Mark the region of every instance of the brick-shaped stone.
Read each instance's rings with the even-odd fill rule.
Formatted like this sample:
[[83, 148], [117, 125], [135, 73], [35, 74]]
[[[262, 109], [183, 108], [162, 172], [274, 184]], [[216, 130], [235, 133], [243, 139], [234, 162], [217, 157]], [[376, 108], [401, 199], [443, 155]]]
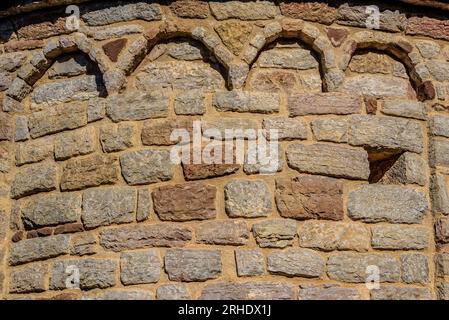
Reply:
[[26, 164], [38, 162], [53, 156], [54, 149], [53, 144], [53, 138], [43, 138], [22, 143], [16, 144], [16, 164], [20, 166]]
[[53, 258], [67, 253], [69, 248], [70, 238], [68, 235], [57, 235], [47, 237], [22, 240], [22, 241], [11, 244], [10, 256], [9, 261], [10, 265], [14, 265], [26, 263], [38, 260]]
[[296, 298], [294, 286], [290, 284], [263, 282], [250, 282], [236, 283], [226, 282], [224, 283], [217, 283], [206, 285], [202, 291], [200, 298], [200, 300], [292, 300]]
[[86, 259], [77, 259], [58, 261], [53, 264], [52, 275], [50, 281], [50, 290], [57, 290], [66, 289], [66, 285], [67, 275], [66, 271], [69, 266], [75, 267], [79, 273], [79, 288], [83, 290], [88, 290], [98, 288], [102, 289], [114, 286], [116, 283], [116, 276], [115, 274], [118, 269], [118, 264], [115, 260], [105, 259], [97, 259], [90, 258]]
[[321, 141], [326, 141], [340, 143], [346, 143], [348, 139], [348, 135], [349, 125], [347, 119], [318, 119], [311, 122], [313, 134], [316, 140]]
[[97, 154], [86, 157], [70, 159], [64, 163], [62, 172], [61, 183], [61, 190], [76, 190], [96, 186], [115, 183], [118, 179], [118, 167], [117, 158], [110, 156], [105, 156]]
[[190, 300], [192, 299], [190, 294], [185, 284], [181, 283], [176, 283], [178, 284], [166, 284], [162, 285], [157, 289], [156, 294], [156, 299], [159, 300]]
[[128, 252], [122, 253], [120, 259], [120, 268], [121, 272], [120, 274], [121, 282], [125, 285], [155, 283], [159, 281], [161, 273], [161, 263], [159, 255], [156, 250], [147, 250], [149, 251]]
[[140, 120], [165, 117], [168, 115], [168, 108], [169, 100], [167, 94], [164, 92], [159, 90], [154, 92], [146, 93], [135, 91], [129, 92], [126, 94], [113, 96], [108, 99], [106, 111], [107, 115], [115, 122], [131, 120]]
[[94, 140], [95, 136], [95, 131], [92, 127], [75, 131], [62, 133], [55, 138], [55, 160], [64, 160], [75, 156], [84, 155], [88, 154], [93, 152], [95, 148], [95, 144]]
[[412, 120], [403, 119], [392, 117], [381, 117], [366, 115], [354, 116], [350, 119], [350, 124], [348, 140], [351, 145], [368, 147], [373, 148], [383, 148], [388, 149], [409, 151], [421, 153], [423, 148], [423, 135], [421, 126], [419, 122]]
[[405, 283], [414, 283], [425, 284], [429, 282], [429, 269], [428, 258], [422, 254], [418, 254], [412, 253], [410, 254], [404, 254], [400, 256], [401, 262], [402, 278]]
[[178, 136], [174, 134], [172, 138], [172, 133], [174, 133], [174, 130], [185, 130], [189, 133], [189, 137], [193, 129], [191, 120], [164, 120], [158, 121], [152, 120], [144, 123], [142, 130], [141, 138], [144, 145], [173, 145], [179, 142]]
[[18, 198], [36, 193], [55, 190], [57, 182], [56, 171], [56, 166], [53, 164], [46, 164], [34, 164], [20, 170], [16, 174], [12, 183], [11, 190], [11, 198]]
[[147, 149], [145, 150], [135, 151], [124, 154], [120, 156], [120, 162], [122, 170], [122, 173], [126, 181], [130, 185], [134, 185], [154, 183], [162, 181], [166, 181], [172, 179], [173, 175], [173, 165], [170, 158], [170, 152], [167, 150], [153, 150]]
[[13, 269], [10, 276], [9, 293], [23, 293], [42, 292], [46, 290], [46, 279], [48, 275], [48, 265], [41, 263], [34, 263], [18, 269]]
[[79, 195], [70, 193], [53, 193], [51, 194], [39, 195], [30, 199], [24, 203], [21, 207], [22, 218], [25, 226], [33, 228], [55, 225], [66, 223], [72, 223], [77, 221], [80, 215], [81, 207], [81, 198]]
[[420, 120], [425, 120], [427, 117], [425, 107], [423, 103], [417, 101], [409, 100], [386, 100], [383, 104], [382, 113], [389, 115], [398, 116], [408, 118], [412, 118]]
[[137, 197], [135, 190], [129, 187], [122, 187], [118, 188], [102, 188], [86, 190], [83, 194], [83, 204], [82, 219], [83, 223], [86, 228], [92, 228], [114, 224], [125, 223], [134, 221], [135, 215]]
[[429, 232], [426, 227], [414, 226], [390, 225], [377, 225], [372, 227], [372, 247], [376, 249], [397, 250], [419, 250], [427, 248], [429, 246], [430, 238]]
[[379, 289], [371, 290], [371, 300], [414, 300], [412, 301], [421, 300], [432, 300], [432, 295], [431, 291], [427, 288], [413, 287], [386, 286]]
[[371, 235], [368, 228], [360, 224], [341, 222], [319, 221], [310, 220], [312, 221], [307, 221], [300, 225], [298, 232], [299, 240], [299, 246], [314, 249], [319, 249], [324, 251], [345, 250], [352, 250], [361, 252], [368, 251], [370, 247]]
[[267, 140], [273, 140], [277, 139], [282, 141], [283, 140], [294, 140], [296, 139], [303, 140], [307, 139], [308, 133], [307, 127], [306, 123], [302, 120], [298, 119], [285, 118], [279, 117], [274, 118], [267, 118], [263, 120], [263, 127], [266, 131], [266, 136]]
[[239, 249], [235, 251], [235, 259], [238, 277], [251, 276], [257, 276], [265, 274], [265, 258], [261, 250], [253, 249]]
[[288, 108], [290, 116], [318, 115], [329, 114], [346, 115], [348, 114], [361, 113], [362, 107], [362, 101], [360, 97], [353, 95], [349, 95], [337, 93], [309, 93], [303, 94], [291, 95], [288, 99]]
[[354, 191], [350, 192], [348, 202], [348, 216], [352, 219], [370, 223], [380, 222], [401, 223], [421, 223], [428, 207], [427, 199], [423, 193], [411, 189], [398, 186], [382, 185], [373, 184], [364, 186]]
[[288, 218], [303, 219], [317, 218], [335, 220], [341, 220], [343, 217], [343, 200], [342, 196], [343, 190], [343, 186], [341, 182], [335, 179], [331, 178], [315, 176], [301, 176], [293, 178], [281, 178], [276, 180], [276, 204], [281, 216]]
[[301, 172], [326, 175], [343, 178], [364, 180], [368, 178], [369, 174], [369, 168], [368, 155], [365, 150], [324, 144], [315, 144], [309, 145], [293, 144], [288, 146], [286, 153], [289, 166]]
[[252, 228], [253, 234], [257, 242], [260, 247], [269, 247], [282, 248], [293, 245], [292, 244], [297, 231], [296, 221], [289, 219], [274, 219], [272, 220], [267, 220], [260, 222], [254, 224]]
[[221, 275], [222, 270], [221, 253], [219, 250], [186, 249], [172, 249], [167, 251], [164, 261], [165, 261], [165, 271], [167, 272], [168, 276], [171, 281], [183, 281], [187, 282], [198, 281], [204, 281], [217, 278]]
[[196, 239], [197, 243], [209, 244], [222, 245], [243, 245], [247, 243], [249, 238], [249, 232], [247, 224], [243, 221], [233, 220], [218, 220], [202, 223], [196, 227]]
[[272, 210], [272, 202], [271, 200], [272, 196], [269, 191], [267, 186], [262, 180], [234, 180], [225, 185], [225, 205], [226, 213], [231, 217], [256, 217], [267, 216]]
[[215, 108], [219, 111], [247, 112], [264, 113], [271, 113], [279, 111], [280, 99], [279, 95], [270, 93], [260, 92], [235, 91], [227, 91], [215, 93], [213, 104]]
[[173, 247], [182, 246], [192, 239], [192, 233], [190, 229], [176, 224], [153, 224], [149, 225], [136, 225], [119, 227], [103, 230], [100, 234], [100, 242], [101, 246], [108, 250], [117, 251], [154, 247]]
[[290, 277], [297, 277], [314, 278], [319, 277], [324, 273], [325, 265], [325, 260], [321, 256], [321, 255], [314, 251], [309, 249], [290, 248], [283, 251], [274, 251], [268, 255], [268, 271], [273, 274], [284, 275]]
[[361, 298], [360, 294], [356, 288], [348, 288], [342, 287], [338, 285], [332, 284], [326, 284], [322, 285], [300, 285], [299, 294], [299, 300], [360, 300]]
[[135, 144], [133, 136], [135, 131], [135, 127], [133, 124], [125, 123], [107, 125], [100, 128], [100, 140], [102, 148], [104, 152], [114, 152], [121, 151], [134, 146]]
[[29, 119], [29, 123], [30, 135], [34, 138], [66, 130], [74, 129], [83, 126], [87, 124], [87, 120], [86, 105], [73, 103], [71, 104], [60, 104], [45, 110], [36, 112], [31, 115]]
[[216, 199], [216, 187], [202, 183], [186, 183], [170, 186], [164, 186], [157, 189], [152, 193], [154, 209], [160, 220], [177, 221], [213, 219], [216, 215], [216, 207], [215, 203]]

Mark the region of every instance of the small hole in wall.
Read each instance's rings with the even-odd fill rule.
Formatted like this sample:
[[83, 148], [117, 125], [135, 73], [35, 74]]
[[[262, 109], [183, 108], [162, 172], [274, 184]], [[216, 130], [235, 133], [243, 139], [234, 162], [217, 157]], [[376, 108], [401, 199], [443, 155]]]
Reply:
[[368, 180], [370, 184], [376, 183], [382, 180], [385, 175], [393, 166], [399, 158], [403, 153], [403, 151], [392, 150], [372, 149], [365, 149], [368, 153], [368, 157], [370, 170], [370, 174]]

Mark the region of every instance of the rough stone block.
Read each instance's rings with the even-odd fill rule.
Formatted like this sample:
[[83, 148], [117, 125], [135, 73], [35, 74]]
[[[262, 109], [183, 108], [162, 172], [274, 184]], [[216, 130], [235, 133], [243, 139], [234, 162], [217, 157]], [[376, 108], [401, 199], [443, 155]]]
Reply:
[[198, 281], [204, 281], [217, 278], [221, 275], [222, 270], [221, 253], [219, 250], [184, 249], [183, 249], [169, 249], [165, 256], [165, 270], [168, 274], [168, 276], [171, 281], [183, 281], [187, 282]]

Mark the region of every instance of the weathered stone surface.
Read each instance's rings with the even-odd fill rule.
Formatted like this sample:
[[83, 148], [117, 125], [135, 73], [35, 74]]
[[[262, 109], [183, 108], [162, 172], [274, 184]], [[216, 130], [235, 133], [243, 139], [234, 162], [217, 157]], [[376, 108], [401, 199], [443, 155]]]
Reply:
[[2, 54], [0, 57], [0, 70], [10, 72], [12, 72], [19, 68], [26, 60], [27, 56], [26, 52], [18, 52], [16, 53], [12, 53]]
[[437, 276], [442, 277], [449, 275], [449, 254], [447, 253], [440, 253], [435, 255], [435, 271]]
[[278, 274], [290, 277], [297, 277], [314, 278], [319, 277], [324, 273], [325, 261], [319, 254], [312, 250], [296, 248], [290, 248], [283, 251], [277, 251], [273, 252], [268, 255], [268, 271], [273, 274]]
[[[367, 24], [370, 19], [371, 11], [367, 10], [368, 6], [356, 6], [345, 4], [338, 8], [337, 22], [338, 24], [352, 26], [366, 28]], [[379, 17], [379, 24], [378, 29], [381, 30], [396, 32], [399, 32], [404, 30], [407, 23], [407, 18], [405, 14], [398, 13], [400, 11], [394, 11], [386, 10], [380, 12]]]
[[254, 282], [234, 283], [227, 282], [223, 283], [218, 283], [210, 284], [205, 286], [200, 297], [201, 300], [292, 300], [296, 298], [295, 290], [293, 285], [280, 283], [258, 282]]
[[449, 243], [449, 218], [447, 217], [439, 217], [435, 222], [435, 236], [437, 241], [441, 243]]
[[26, 140], [30, 138], [28, 126], [28, 121], [27, 117], [23, 116], [18, 116], [16, 117], [15, 126], [14, 141], [22, 141]]
[[287, 149], [286, 153], [289, 166], [301, 172], [326, 175], [343, 178], [364, 180], [368, 178], [369, 174], [369, 168], [368, 155], [366, 151], [362, 149], [358, 149], [322, 144], [303, 145], [299, 144], [291, 144]]
[[345, 288], [338, 285], [332, 284], [326, 284], [322, 285], [300, 285], [299, 294], [299, 300], [360, 300], [361, 298], [360, 294], [357, 289], [353, 288]]
[[33, 228], [66, 223], [76, 222], [80, 216], [81, 202], [81, 198], [79, 195], [68, 193], [56, 193], [52, 194], [39, 195], [28, 200], [21, 207], [21, 212], [24, 225]]
[[429, 282], [429, 270], [428, 259], [425, 255], [421, 254], [415, 254], [405, 254], [401, 255], [401, 262], [402, 278], [405, 283], [414, 283], [425, 284]]
[[130, 24], [128, 25], [123, 25], [116, 27], [108, 27], [90, 28], [89, 32], [95, 40], [104, 40], [112, 38], [118, 38], [126, 35], [139, 33], [143, 33], [143, 28], [138, 25]]
[[423, 57], [427, 59], [431, 59], [435, 57], [440, 53], [441, 49], [440, 45], [438, 43], [431, 41], [425, 40], [421, 40], [416, 42], [416, 45], [419, 51]]
[[147, 92], [131, 91], [126, 94], [112, 96], [108, 98], [106, 112], [109, 117], [115, 122], [131, 120], [140, 120], [165, 117], [168, 115], [168, 108], [169, 100], [166, 92], [158, 90], [160, 91]]
[[341, 220], [343, 217], [343, 200], [342, 195], [343, 191], [341, 182], [335, 179], [325, 177], [313, 176], [303, 176], [290, 179], [276, 179], [276, 204], [281, 216], [288, 218], [301, 219], [320, 218], [334, 220]]
[[162, 62], [148, 63], [136, 76], [136, 86], [138, 90], [150, 91], [159, 88], [169, 88], [186, 90], [193, 89], [214, 90], [216, 89], [224, 89], [224, 80], [221, 74], [216, 70], [210, 67], [200, 63], [195, 63], [179, 61], [171, 61], [167, 62]]
[[81, 155], [85, 155], [94, 152], [95, 146], [94, 138], [95, 136], [95, 132], [94, 128], [86, 128], [75, 131], [69, 132], [65, 132], [58, 135], [55, 139], [55, 160], [64, 160], [73, 157]]
[[138, 19], [147, 21], [162, 20], [162, 11], [160, 5], [155, 3], [137, 2], [139, 3], [126, 3], [113, 6], [101, 7], [96, 10], [90, 10], [82, 15], [82, 19], [86, 22], [87, 25], [98, 26], [107, 25], [113, 23], [134, 20]]
[[95, 99], [91, 99], [88, 101], [87, 112], [87, 119], [88, 123], [100, 120], [104, 118], [106, 114], [106, 106], [105, 99], [101, 98], [96, 98], [98, 99], [93, 98]]
[[260, 247], [267, 247], [284, 248], [292, 245], [295, 236], [297, 231], [296, 222], [290, 219], [274, 219], [260, 222], [254, 224], [252, 228], [253, 234], [257, 242]]
[[317, 22], [322, 23], [328, 25], [332, 24], [335, 20], [337, 15], [337, 9], [325, 3], [315, 2], [284, 2], [280, 4], [280, 9], [282, 14], [290, 18], [306, 20], [306, 21]]
[[439, 166], [449, 166], [449, 141], [445, 140], [440, 140], [434, 139], [430, 141], [429, 156], [429, 162], [432, 167]]
[[324, 251], [343, 250], [352, 250], [361, 252], [368, 251], [370, 247], [371, 237], [370, 230], [361, 224], [357, 224], [342, 222], [314, 221], [307, 221], [300, 225], [298, 232], [299, 240], [299, 246], [314, 249], [319, 249]]
[[113, 224], [130, 222], [134, 221], [136, 201], [137, 201], [136, 192], [134, 189], [127, 187], [121, 187], [119, 188], [103, 188], [86, 190], [83, 195], [83, 204], [82, 219], [83, 223], [86, 228], [93, 228]]
[[193, 180], [204, 179], [223, 176], [231, 174], [239, 170], [241, 164], [191, 164], [183, 162], [182, 164], [184, 176], [185, 176], [186, 180]]
[[379, 181], [380, 183], [391, 184], [411, 184], [415, 183], [419, 185], [424, 186], [426, 182], [426, 177], [424, 168], [426, 166], [423, 160], [419, 155], [410, 152], [406, 152], [401, 155], [389, 169], [385, 172], [383, 176]]
[[96, 236], [91, 233], [80, 233], [82, 234], [73, 235], [72, 238], [72, 242], [70, 250], [70, 254], [73, 255], [81, 256], [94, 254], [98, 251], [97, 250], [96, 246], [97, 242]]
[[243, 47], [247, 42], [251, 32], [252, 26], [248, 24], [240, 22], [232, 21], [224, 22], [218, 25], [215, 29], [225, 45], [236, 55], [240, 53]]
[[449, 117], [442, 116], [438, 115], [431, 117], [430, 123], [430, 127], [429, 125], [431, 135], [440, 136], [444, 137], [449, 138]]
[[184, 244], [192, 239], [192, 233], [188, 228], [173, 224], [154, 224], [150, 225], [140, 225], [126, 226], [103, 230], [100, 234], [100, 243], [106, 250], [118, 251], [151, 247], [170, 247], [183, 246]]
[[211, 2], [209, 3], [212, 13], [217, 20], [235, 19], [246, 20], [258, 20], [271, 19], [279, 14], [279, 10], [276, 5], [270, 2], [266, 1], [248, 2], [230, 1], [228, 2]]
[[202, 121], [202, 127], [203, 135], [207, 137], [213, 137], [217, 140], [223, 140], [227, 137], [237, 139], [241, 139], [256, 140], [256, 131], [258, 128], [258, 122], [252, 119], [220, 118], [222, 119], [216, 119], [206, 120]]
[[349, 125], [347, 119], [340, 119], [321, 119], [313, 120], [311, 124], [313, 133], [316, 140], [321, 141], [328, 141], [332, 142], [343, 143], [347, 142], [348, 138], [347, 133], [348, 135]]
[[16, 174], [12, 183], [11, 190], [11, 198], [18, 198], [36, 193], [54, 190], [56, 187], [57, 182], [56, 171], [56, 166], [53, 164], [49, 164], [46, 163], [42, 164], [34, 164], [27, 167], [19, 170]]
[[118, 172], [117, 159], [114, 157], [96, 154], [87, 157], [70, 159], [71, 160], [66, 161], [63, 167], [61, 181], [61, 190], [76, 190], [96, 186], [115, 183], [118, 179]]
[[46, 290], [46, 279], [48, 271], [48, 265], [41, 263], [34, 263], [19, 269], [13, 269], [13, 270], [10, 276], [9, 293], [21, 293], [42, 292]]
[[154, 298], [152, 293], [148, 291], [142, 290], [110, 290], [96, 296], [92, 297], [83, 297], [82, 300], [99, 300], [112, 301], [117, 300], [121, 301], [125, 300], [129, 300], [133, 301], [138, 300], [153, 300]]
[[52, 65], [48, 71], [48, 76], [50, 79], [54, 79], [66, 77], [70, 77], [79, 75], [84, 74], [87, 72], [88, 65], [90, 62], [88, 58], [83, 54], [74, 54], [76, 55], [67, 56], [59, 59]]
[[120, 160], [123, 175], [126, 181], [130, 185], [135, 185], [153, 183], [170, 180], [173, 176], [173, 165], [170, 159], [170, 152], [167, 150], [155, 150], [145, 149], [147, 150], [135, 151], [121, 155]]
[[444, 283], [440, 283], [437, 287], [437, 295], [440, 300], [449, 300], [449, 283], [447, 282], [442, 282]]
[[388, 117], [381, 117], [360, 115], [351, 117], [348, 140], [351, 145], [360, 146], [364, 146], [372, 148], [384, 148], [396, 150], [403, 150], [421, 153], [423, 148], [423, 133], [420, 125], [417, 121]]
[[48, 237], [29, 239], [23, 240], [19, 242], [11, 244], [11, 247], [9, 261], [10, 265], [16, 265], [44, 259], [56, 257], [67, 253], [69, 247], [70, 237], [66, 235], [57, 235]]
[[249, 232], [247, 224], [243, 221], [233, 220], [218, 220], [203, 223], [197, 226], [195, 231], [196, 235], [196, 242], [199, 243], [209, 244], [224, 245], [243, 245], [247, 243], [249, 238]]
[[373, 290], [371, 292], [371, 300], [428, 300], [432, 299], [432, 295], [429, 289], [425, 288], [409, 287], [387, 286], [384, 286], [379, 289]]
[[125, 123], [118, 124], [114, 124], [102, 126], [100, 129], [100, 141], [104, 152], [115, 152], [124, 150], [131, 147], [135, 144], [133, 136], [135, 131], [135, 127], [133, 124]]
[[383, 113], [388, 115], [399, 116], [408, 118], [412, 118], [422, 120], [426, 120], [426, 112], [424, 104], [420, 102], [415, 101], [411, 100], [386, 100], [383, 105], [382, 110]]
[[189, 133], [189, 138], [193, 129], [193, 125], [191, 120], [186, 120], [182, 119], [176, 120], [164, 120], [166, 119], [158, 121], [153, 120], [147, 121], [143, 124], [141, 136], [142, 142], [145, 145], [171, 145], [184, 142], [181, 140], [180, 142], [177, 136], [172, 137], [172, 134], [176, 129], [185, 130]]
[[348, 214], [351, 219], [364, 221], [370, 223], [381, 222], [383, 221], [393, 223], [421, 223], [428, 206], [424, 193], [398, 186], [378, 185], [373, 184], [362, 187], [349, 193], [348, 206]]
[[409, 17], [406, 30], [406, 34], [413, 35], [419, 35], [431, 37], [437, 39], [442, 39], [449, 40], [449, 24], [446, 20], [442, 20], [431, 18], [425, 16], [421, 17], [415, 16], [417, 17]]
[[38, 162], [53, 156], [53, 140], [48, 138], [40, 139], [18, 144], [16, 146], [16, 164], [19, 166], [30, 163]]
[[368, 96], [373, 96], [377, 98], [413, 98], [413, 92], [408, 79], [404, 79], [387, 75], [362, 74], [362, 75], [347, 77], [343, 84], [338, 90], [349, 95], [354, 94]]
[[250, 112], [263, 113], [271, 113], [279, 111], [280, 99], [280, 95], [262, 92], [252, 92], [238, 91], [234, 90], [229, 92], [228, 91], [218, 92], [215, 94], [213, 104], [215, 108], [219, 111]]
[[186, 285], [182, 283], [178, 283], [180, 284], [166, 284], [162, 285], [157, 289], [156, 294], [156, 299], [159, 300], [190, 300], [192, 299], [190, 294], [187, 289]]
[[194, 0], [193, 1], [187, 0], [182, 0], [180, 1], [175, 1], [170, 4], [170, 8], [173, 13], [177, 16], [183, 18], [195, 18], [202, 19], [206, 18], [210, 15], [209, 10], [209, 6], [207, 2]]
[[253, 249], [236, 249], [235, 252], [235, 259], [238, 277], [249, 276], [256, 276], [261, 275], [265, 273], [265, 258], [261, 250]]
[[147, 220], [150, 214], [150, 213], [152, 206], [152, 202], [151, 195], [148, 189], [142, 189], [138, 191], [137, 210], [136, 215], [136, 219], [139, 223], [140, 222]]
[[120, 274], [121, 282], [125, 285], [155, 283], [159, 281], [161, 272], [161, 263], [159, 255], [156, 250], [147, 250], [149, 251], [129, 252], [122, 253], [120, 259], [120, 268], [121, 272]]
[[74, 129], [83, 126], [87, 124], [86, 106], [81, 104], [61, 104], [45, 110], [33, 113], [29, 118], [29, 123], [30, 135], [35, 138], [49, 134], [60, 132], [60, 131]]
[[23, 80], [17, 77], [16, 77], [9, 86], [8, 90], [6, 91], [7, 95], [19, 101], [21, 101], [30, 93], [32, 89], [30, 85], [29, 85]]
[[179, 221], [213, 219], [216, 215], [216, 207], [215, 203], [216, 199], [216, 187], [200, 183], [185, 183], [171, 186], [164, 186], [154, 190], [152, 194], [154, 207], [156, 213], [160, 220]]
[[326, 114], [333, 114], [342, 115], [360, 113], [362, 108], [362, 101], [360, 97], [352, 94], [350, 95], [339, 93], [305, 93], [303, 94], [298, 94], [289, 96], [288, 101], [288, 106], [289, 112], [291, 117], [313, 114], [317, 115]]
[[399, 250], [418, 250], [427, 248], [429, 244], [430, 235], [428, 231], [425, 227], [415, 226], [389, 225], [377, 225], [372, 227], [372, 247], [376, 249]]
[[334, 28], [326, 28], [326, 33], [331, 42], [334, 47], [340, 47], [347, 38], [350, 32], [346, 29]]
[[0, 131], [0, 141], [5, 140], [11, 140], [13, 136], [13, 118], [8, 114], [4, 112], [0, 112], [0, 126], [1, 124]]
[[202, 115], [206, 110], [204, 102], [205, 96], [204, 98], [203, 90], [190, 90], [182, 92], [175, 97], [174, 102], [174, 110], [177, 115]]
[[272, 210], [272, 206], [271, 195], [266, 184], [260, 180], [234, 180], [225, 185], [225, 205], [226, 213], [231, 217], [256, 217], [267, 216]]
[[298, 48], [288, 48], [284, 49], [273, 49], [262, 52], [259, 57], [257, 61], [257, 66], [264, 68], [276, 68], [289, 69], [302, 70], [313, 69], [318, 68], [318, 62], [314, 57], [309, 50]]
[[449, 71], [449, 63], [442, 61], [435, 60], [431, 60], [426, 63], [427, 68], [432, 76], [438, 81], [449, 81], [449, 77], [447, 74]]
[[[289, 93], [294, 91], [298, 86], [298, 80], [292, 71], [265, 69], [258, 69], [248, 80], [248, 84], [251, 89], [263, 92], [271, 92], [275, 93], [280, 92], [284, 92]], [[308, 74], [309, 78], [307, 82], [301, 80], [300, 85], [301, 89], [307, 90], [311, 92], [321, 91], [321, 78], [316, 73]]]
[[167, 272], [168, 276], [171, 281], [183, 281], [187, 282], [198, 281], [204, 281], [217, 278], [221, 275], [222, 270], [221, 253], [219, 250], [186, 249], [185, 249], [169, 249], [165, 256], [165, 271]]
[[291, 140], [298, 139], [303, 140], [307, 139], [308, 133], [307, 127], [306, 123], [302, 120], [298, 119], [294, 119], [279, 117], [274, 118], [267, 118], [263, 120], [263, 127], [266, 131], [266, 138], [269, 140], [276, 139], [281, 140]]
[[50, 289], [57, 290], [66, 289], [66, 283], [67, 275], [66, 271], [69, 266], [75, 266], [79, 272], [79, 288], [83, 290], [88, 290], [98, 288], [102, 289], [114, 286], [116, 284], [115, 273], [118, 268], [118, 264], [115, 260], [103, 259], [95, 259], [90, 258], [86, 259], [77, 259], [58, 261], [53, 264], [52, 275], [50, 281]]
[[179, 60], [193, 61], [196, 60], [202, 60], [206, 54], [202, 46], [194, 42], [186, 41], [179, 41], [181, 42], [176, 42], [168, 44], [167, 54], [173, 58]]
[[90, 98], [98, 97], [104, 89], [102, 85], [98, 83], [95, 75], [86, 75], [86, 76], [69, 79], [65, 79], [40, 85], [33, 90], [32, 99], [35, 104], [41, 104], [45, 103], [47, 104], [64, 103], [77, 100], [87, 100]]
[[357, 253], [338, 253], [329, 257], [327, 265], [329, 277], [334, 280], [353, 283], [365, 283], [367, 276], [367, 266], [377, 266], [379, 269], [379, 282], [398, 282], [400, 277], [400, 267], [399, 260], [393, 256], [386, 254], [375, 254], [367, 253], [363, 254]]
[[449, 214], [449, 198], [446, 180], [446, 176], [439, 174], [435, 174], [431, 176], [430, 186], [432, 203], [433, 207], [433, 210], [438, 213], [442, 213], [446, 215]]

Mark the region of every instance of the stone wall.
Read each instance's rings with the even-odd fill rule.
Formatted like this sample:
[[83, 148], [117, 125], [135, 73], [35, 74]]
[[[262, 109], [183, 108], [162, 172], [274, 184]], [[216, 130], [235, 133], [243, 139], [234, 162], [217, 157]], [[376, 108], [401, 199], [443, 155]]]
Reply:
[[[330, 5], [323, 2], [209, 2], [185, 0], [167, 3], [110, 1], [102, 4], [80, 3], [81, 21], [78, 31], [66, 29], [65, 6], [7, 16], [0, 22], [0, 191], [0, 298], [12, 299], [449, 299], [449, 203], [449, 21], [429, 11], [418, 16], [414, 7], [381, 7], [379, 30], [366, 29], [366, 7], [346, 4]], [[193, 136], [195, 120], [200, 120], [203, 134], [209, 129], [279, 129], [280, 163], [273, 174], [264, 174], [261, 164], [250, 164], [246, 155], [244, 161], [224, 164], [171, 164], [170, 153], [175, 142], [169, 138], [175, 128], [187, 128]], [[374, 265], [379, 272], [380, 287], [370, 291], [366, 285]], [[74, 267], [80, 274], [79, 290], [66, 285]]]

